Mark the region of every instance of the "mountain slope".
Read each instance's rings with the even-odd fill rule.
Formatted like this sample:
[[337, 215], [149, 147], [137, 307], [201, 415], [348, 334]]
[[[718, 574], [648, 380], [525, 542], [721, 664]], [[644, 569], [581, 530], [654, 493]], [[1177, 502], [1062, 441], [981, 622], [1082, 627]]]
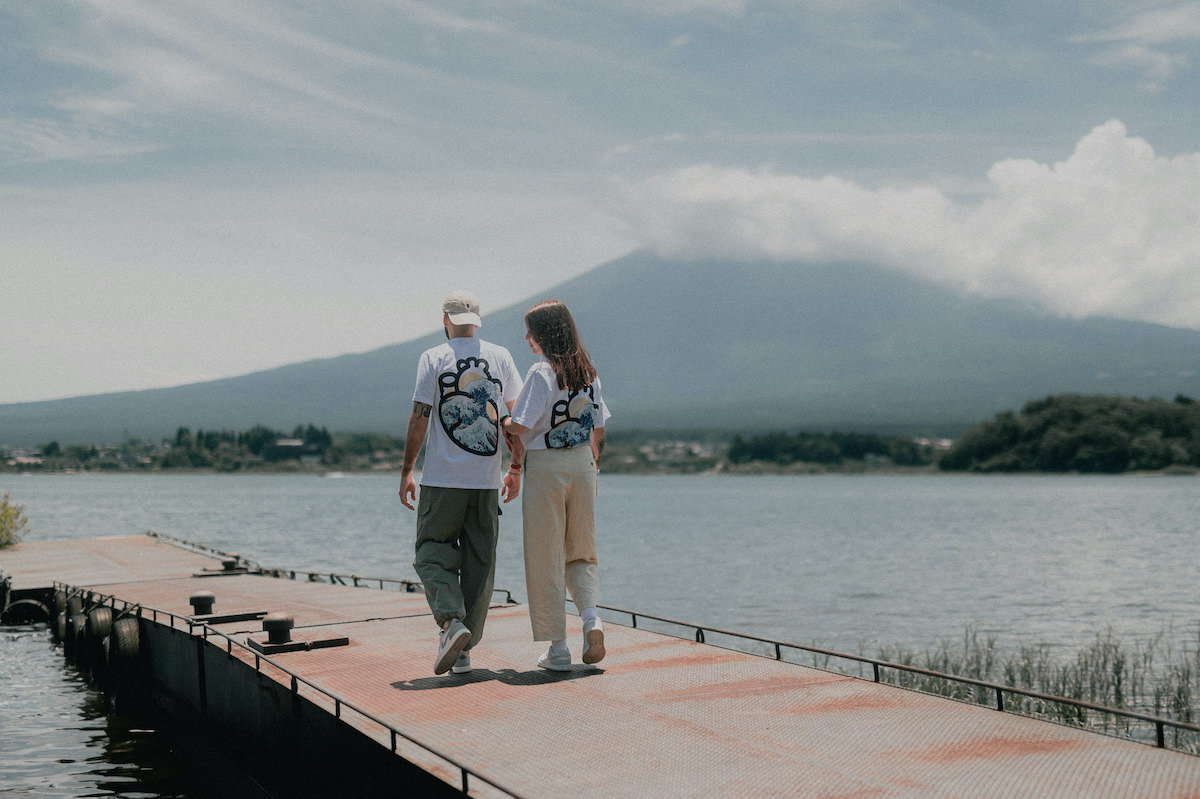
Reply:
[[[523, 371], [533, 360], [523, 340], [522, 312], [536, 300], [552, 297], [566, 301], [598, 366], [617, 428], [852, 429], [950, 434], [1032, 399], [1063, 392], [1169, 397], [1200, 392], [1200, 331], [1105, 319], [1070, 320], [1046, 316], [1011, 302], [983, 300], [892, 271], [864, 264], [680, 263], [637, 252], [595, 269], [523, 303], [493, 312], [485, 305], [483, 336], [510, 348]], [[438, 333], [370, 352], [301, 363], [239, 377], [174, 388], [0, 406], [0, 444], [97, 442], [172, 434], [177, 427], [242, 430], [260, 423], [282, 430], [310, 422], [337, 431], [404, 432], [418, 353], [442, 338]], [[437, 325], [438, 309], [432, 308], [429, 325]]]

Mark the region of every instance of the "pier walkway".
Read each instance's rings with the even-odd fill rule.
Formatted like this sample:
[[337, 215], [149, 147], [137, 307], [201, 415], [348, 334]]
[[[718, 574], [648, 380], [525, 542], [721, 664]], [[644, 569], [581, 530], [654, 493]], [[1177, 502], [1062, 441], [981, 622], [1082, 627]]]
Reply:
[[[607, 659], [560, 674], [538, 669], [526, 607], [500, 603], [491, 610], [485, 638], [471, 654], [475, 671], [461, 675], [431, 673], [437, 633], [422, 594], [282, 579], [250, 573], [200, 577], [217, 564], [213, 558], [146, 536], [24, 543], [0, 553], [0, 567], [12, 577], [14, 591], [62, 582], [141, 607], [142, 623], [180, 625], [193, 613], [188, 597], [199, 590], [215, 593], [213, 615], [286, 612], [295, 618], [294, 640], [348, 637], [349, 645], [263, 655], [241, 646], [249, 639], [266, 640], [260, 621], [234, 621], [193, 628], [193, 637], [292, 690], [450, 785], [462, 787], [461, 766], [487, 779], [470, 779], [470, 795], [516, 795], [524, 797], [695, 796], [782, 797], [1045, 797], [1200, 798], [1200, 757], [639, 629], [606, 620]], [[569, 616], [571, 645], [579, 658], [579, 620]], [[221, 691], [212, 689], [207, 702], [221, 702]]]

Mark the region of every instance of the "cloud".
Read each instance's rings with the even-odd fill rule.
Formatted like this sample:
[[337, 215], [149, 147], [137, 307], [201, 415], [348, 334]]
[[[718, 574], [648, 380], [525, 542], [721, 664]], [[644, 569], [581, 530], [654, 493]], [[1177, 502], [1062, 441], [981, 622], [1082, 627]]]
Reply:
[[709, 12], [731, 17], [739, 17], [745, 14], [752, 0], [637, 0], [631, 3], [626, 0], [620, 4], [628, 11], [645, 14], [670, 17]]
[[[420, 153], [432, 149], [426, 141], [461, 131], [466, 123], [444, 110], [445, 97], [494, 98], [497, 104], [516, 104], [524, 99], [520, 91], [488, 76], [465, 75], [435, 63], [425, 66], [410, 42], [393, 42], [396, 29], [419, 41], [422, 31], [500, 37], [506, 30], [499, 25], [456, 18], [423, 4], [404, 4], [400, 14], [384, 15], [387, 27], [372, 37], [353, 34], [377, 22], [369, 7], [354, 6], [343, 13], [360, 27], [333, 25], [340, 12], [317, 7], [297, 16], [274, 4], [248, 5], [218, 0], [201, 6], [167, 9], [156, 4], [84, 2], [69, 23], [54, 25], [32, 10], [23, 13], [31, 32], [28, 57], [52, 80], [46, 86], [18, 83], [26, 108], [0, 116], [0, 157], [7, 161], [100, 160], [155, 151], [255, 152], [257, 144], [270, 136], [297, 150], [342, 153], [351, 157], [390, 158], [396, 152]], [[476, 108], [481, 104], [462, 100], [461, 107]]]
[[1185, 2], [1142, 11], [1106, 30], [1074, 37], [1070, 40], [1079, 43], [1102, 43], [1111, 45], [1091, 60], [1103, 66], [1133, 68], [1146, 76], [1144, 87], [1151, 91], [1162, 91], [1166, 82], [1190, 66], [1190, 60], [1185, 53], [1173, 52], [1171, 48], [1200, 41], [1200, 2]]
[[1079, 37], [1082, 41], [1136, 41], [1152, 44], [1162, 44], [1179, 41], [1200, 41], [1200, 2], [1185, 2], [1140, 12], [1124, 22], [1111, 28], [1107, 31]]
[[114, 137], [91, 125], [63, 124], [56, 120], [33, 118], [20, 119], [0, 116], [0, 162], [15, 163], [34, 163], [64, 160], [95, 161], [117, 160], [157, 150], [155, 145], [142, 143], [126, 136]]
[[1073, 316], [1106, 315], [1200, 329], [1200, 153], [1160, 158], [1145, 140], [1129, 136], [1123, 123], [1113, 120], [1095, 128], [1080, 140], [1068, 159], [1051, 165], [1020, 158], [998, 162], [987, 173], [987, 190], [972, 200], [954, 199], [933, 186], [869, 187], [837, 177], [812, 178], [701, 165], [685, 168], [620, 187], [613, 212], [628, 237], [668, 256], [698, 259], [710, 257], [812, 261], [870, 261], [989, 296], [1015, 297], [1036, 303], [1053, 312]]

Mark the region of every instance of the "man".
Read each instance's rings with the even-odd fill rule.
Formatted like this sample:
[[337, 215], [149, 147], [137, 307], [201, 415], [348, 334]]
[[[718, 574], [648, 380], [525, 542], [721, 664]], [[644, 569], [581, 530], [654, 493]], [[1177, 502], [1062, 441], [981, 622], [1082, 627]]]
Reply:
[[509, 350], [474, 336], [481, 323], [479, 300], [467, 292], [454, 292], [445, 298], [442, 308], [447, 341], [424, 352], [419, 361], [411, 415], [407, 427], [400, 498], [410, 510], [417, 491], [413, 472], [422, 441], [428, 436], [418, 506], [415, 570], [423, 583], [428, 603], [441, 630], [434, 674], [470, 672], [469, 650], [481, 639], [492, 592], [501, 489], [506, 503], [517, 497], [520, 489], [520, 448], [512, 449], [509, 469], [505, 469], [499, 422], [510, 410], [523, 385]]

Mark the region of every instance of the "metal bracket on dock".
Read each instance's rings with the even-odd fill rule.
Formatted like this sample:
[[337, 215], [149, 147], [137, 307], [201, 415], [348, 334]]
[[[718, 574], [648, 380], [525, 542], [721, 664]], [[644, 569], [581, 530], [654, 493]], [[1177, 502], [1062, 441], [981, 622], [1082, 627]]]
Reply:
[[249, 612], [223, 614], [198, 614], [187, 617], [189, 621], [195, 624], [203, 624], [214, 625], [228, 623], [250, 621], [258, 620], [263, 618], [267, 615], [267, 611], [255, 611]]
[[200, 577], [223, 576], [234, 574], [245, 574], [249, 572], [249, 568], [247, 564], [238, 553], [226, 553], [222, 559], [220, 569], [214, 569], [204, 568], [198, 573], [193, 574], [193, 577]]
[[269, 635], [266, 642], [249, 638], [246, 642], [248, 646], [263, 654], [270, 654], [299, 651], [307, 651], [311, 649], [344, 646], [349, 645], [349, 638], [342, 636], [321, 637], [319, 633], [305, 634], [301, 640], [293, 640], [291, 634], [294, 624], [294, 618], [286, 612], [267, 613], [263, 620], [263, 630]]
[[205, 569], [200, 572], [192, 574], [192, 577], [200, 578], [203, 577], [215, 577], [237, 575], [250, 573], [249, 567], [244, 566], [240, 566], [228, 569]]
[[285, 643], [271, 643], [267, 641], [259, 641], [249, 637], [245, 643], [251, 648], [265, 655], [342, 646], [346, 646], [350, 643], [348, 637], [343, 637], [318, 638], [310, 640], [291, 640]]

